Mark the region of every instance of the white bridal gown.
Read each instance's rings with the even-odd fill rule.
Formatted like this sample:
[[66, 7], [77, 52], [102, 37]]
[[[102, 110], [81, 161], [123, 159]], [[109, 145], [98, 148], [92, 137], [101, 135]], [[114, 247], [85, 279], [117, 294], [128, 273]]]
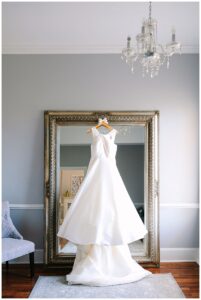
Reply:
[[135, 241], [143, 238], [147, 234], [147, 230], [140, 217], [125, 187], [116, 165], [116, 157], [117, 146], [114, 142], [117, 131], [113, 129], [106, 134], [102, 134], [93, 126], [92, 131], [91, 157], [86, 175], [66, 215], [57, 235], [72, 242], [77, 245], [77, 252], [72, 272], [65, 277], [69, 284], [81, 284], [95, 286], [101, 286], [123, 284], [139, 280], [152, 273], [140, 266], [131, 256], [128, 244]]

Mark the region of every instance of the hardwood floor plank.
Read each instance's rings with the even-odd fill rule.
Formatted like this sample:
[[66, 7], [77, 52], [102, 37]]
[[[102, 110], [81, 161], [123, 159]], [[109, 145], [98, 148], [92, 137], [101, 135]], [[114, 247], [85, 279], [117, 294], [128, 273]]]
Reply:
[[[16, 265], [10, 263], [8, 272], [3, 265], [2, 272], [2, 298], [28, 298], [30, 293], [34, 286], [40, 274], [41, 275], [66, 275], [67, 271], [64, 269], [49, 269], [41, 264], [35, 265], [35, 274], [34, 278], [29, 278], [29, 266], [24, 264]], [[180, 287], [187, 298], [199, 298], [199, 265], [194, 262], [170, 262], [166, 263], [164, 262], [160, 264], [160, 268], [146, 268], [154, 274], [172, 273], [172, 274]]]

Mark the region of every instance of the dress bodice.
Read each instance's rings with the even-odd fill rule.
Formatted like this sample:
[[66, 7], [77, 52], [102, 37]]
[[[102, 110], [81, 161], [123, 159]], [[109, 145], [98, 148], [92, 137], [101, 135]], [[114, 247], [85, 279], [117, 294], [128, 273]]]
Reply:
[[106, 134], [103, 134], [99, 132], [96, 128], [97, 127], [93, 127], [92, 130], [92, 138], [93, 140], [91, 146], [91, 158], [93, 158], [93, 159], [98, 157], [111, 159], [115, 159], [117, 149], [117, 145], [114, 143], [117, 130], [113, 128], [111, 131]]

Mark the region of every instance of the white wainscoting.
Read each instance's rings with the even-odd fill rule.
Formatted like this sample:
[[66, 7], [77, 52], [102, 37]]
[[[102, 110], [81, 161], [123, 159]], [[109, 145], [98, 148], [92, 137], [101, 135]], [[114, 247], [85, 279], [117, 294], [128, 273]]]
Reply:
[[[178, 262], [193, 261], [198, 263], [199, 265], [199, 249], [197, 248], [161, 248], [161, 262]], [[44, 251], [43, 249], [36, 249], [35, 254], [35, 263], [43, 263]], [[10, 261], [10, 263], [15, 263], [19, 264], [24, 263], [29, 263], [29, 257], [30, 256], [26, 255], [24, 256], [14, 260]]]
[[[196, 261], [199, 265], [199, 248], [161, 248], [161, 262], [172, 262], [191, 261]], [[164, 208], [167, 207], [188, 208], [192, 208], [199, 209], [199, 203], [160, 203], [160, 207]], [[42, 204], [12, 204], [11, 202], [10, 207], [12, 209], [30, 209], [39, 210], [44, 209], [44, 205]], [[35, 256], [35, 262], [38, 263], [43, 263], [43, 249], [36, 249]], [[11, 263], [28, 263], [29, 259], [28, 255], [27, 255], [12, 261]], [[138, 205], [138, 203], [135, 204]]]

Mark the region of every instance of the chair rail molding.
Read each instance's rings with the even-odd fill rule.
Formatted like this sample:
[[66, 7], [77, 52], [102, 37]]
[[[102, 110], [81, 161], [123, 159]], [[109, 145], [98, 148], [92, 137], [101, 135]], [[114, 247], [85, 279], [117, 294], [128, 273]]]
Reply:
[[10, 204], [9, 203], [10, 209], [42, 209], [42, 210], [44, 209], [44, 205], [42, 204], [17, 204], [11, 203]]
[[[166, 207], [183, 208], [192, 208], [199, 209], [199, 203], [195, 203], [193, 202], [191, 203], [180, 202], [176, 203], [160, 203], [160, 207], [162, 208]], [[44, 205], [42, 204], [20, 204], [10, 203], [10, 208], [13, 209], [44, 209]], [[142, 205], [139, 203], [135, 203], [135, 205]]]

